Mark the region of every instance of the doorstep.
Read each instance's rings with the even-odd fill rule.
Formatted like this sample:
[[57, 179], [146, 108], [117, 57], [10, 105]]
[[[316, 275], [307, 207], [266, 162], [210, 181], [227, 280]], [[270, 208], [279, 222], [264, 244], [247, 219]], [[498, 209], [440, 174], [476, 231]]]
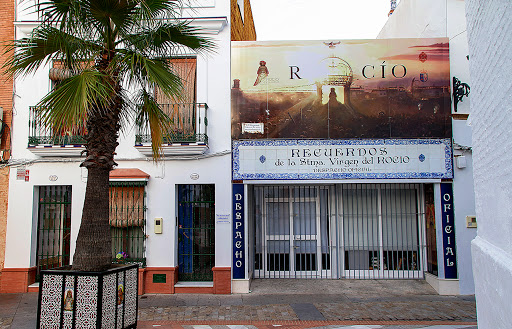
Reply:
[[195, 294], [193, 293], [202, 294], [213, 294], [213, 282], [209, 281], [210, 282], [198, 282], [180, 281], [182, 282], [178, 282], [174, 285], [174, 289], [175, 293], [182, 293]]
[[39, 292], [39, 282], [36, 282], [28, 286], [28, 290], [26, 291], [31, 292]]

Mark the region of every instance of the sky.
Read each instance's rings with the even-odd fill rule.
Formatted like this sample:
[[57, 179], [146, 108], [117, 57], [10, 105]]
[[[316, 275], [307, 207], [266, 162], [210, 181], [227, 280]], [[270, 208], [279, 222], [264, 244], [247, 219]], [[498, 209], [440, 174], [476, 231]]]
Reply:
[[387, 20], [390, 7], [390, 0], [251, 0], [251, 5], [256, 28], [257, 41], [276, 40], [318, 40], [363, 39], [375, 39]]

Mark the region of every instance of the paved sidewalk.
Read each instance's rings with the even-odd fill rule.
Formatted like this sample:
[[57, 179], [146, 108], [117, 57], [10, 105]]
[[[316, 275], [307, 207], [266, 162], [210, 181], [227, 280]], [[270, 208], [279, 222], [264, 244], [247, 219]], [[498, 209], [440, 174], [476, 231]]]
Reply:
[[477, 325], [459, 324], [406, 324], [378, 324], [362, 323], [350, 325], [341, 323], [334, 325], [325, 325], [303, 322], [295, 324], [293, 323], [282, 323], [276, 322], [274, 323], [259, 323], [252, 325], [237, 324], [229, 325], [200, 325], [180, 324], [158, 325], [139, 324], [138, 329], [145, 329], [153, 328], [164, 329], [271, 329], [324, 329], [477, 329]]
[[[214, 329], [229, 328], [233, 329], [256, 328], [328, 328], [389, 329], [393, 328], [408, 329], [426, 328], [449, 329], [476, 328], [476, 310], [474, 296], [440, 296], [424, 281], [416, 280], [254, 280], [251, 286], [252, 292], [248, 294], [216, 295], [183, 294], [167, 295], [144, 295], [139, 298], [139, 328], [159, 328]], [[0, 294], [0, 329], [11, 328], [16, 329], [35, 328], [37, 305], [37, 293], [28, 293], [24, 294]]]

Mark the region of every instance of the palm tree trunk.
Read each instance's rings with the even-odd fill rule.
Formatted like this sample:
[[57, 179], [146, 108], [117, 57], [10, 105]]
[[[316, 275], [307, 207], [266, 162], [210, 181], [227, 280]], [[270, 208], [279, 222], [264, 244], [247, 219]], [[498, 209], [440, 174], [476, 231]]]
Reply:
[[114, 158], [115, 150], [118, 144], [119, 118], [121, 103], [117, 97], [115, 102], [110, 110], [98, 109], [90, 112], [87, 122], [87, 156], [80, 166], [88, 168], [88, 176], [80, 229], [77, 239], [75, 252], [73, 260], [73, 269], [80, 271], [101, 271], [110, 267], [112, 263], [112, 246], [109, 219], [109, 173], [115, 165]]
[[84, 271], [101, 271], [106, 269], [112, 264], [111, 237], [109, 221], [109, 173], [110, 169], [99, 167], [89, 167], [88, 172], [87, 184], [82, 216], [82, 220], [76, 244], [75, 254], [73, 260], [73, 270]]

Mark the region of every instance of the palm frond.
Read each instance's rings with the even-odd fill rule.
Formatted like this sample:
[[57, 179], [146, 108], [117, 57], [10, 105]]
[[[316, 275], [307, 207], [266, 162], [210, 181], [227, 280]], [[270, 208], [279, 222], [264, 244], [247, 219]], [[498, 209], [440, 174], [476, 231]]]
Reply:
[[168, 1], [170, 0], [134, 0], [138, 5], [136, 11], [136, 21], [141, 23], [146, 26], [157, 22], [158, 19], [167, 18], [176, 18], [182, 15], [180, 11], [186, 1], [182, 0]]
[[145, 28], [136, 34], [124, 35], [122, 39], [118, 43], [126, 44], [127, 47], [136, 49], [141, 52], [151, 55], [163, 56], [164, 55], [171, 56], [181, 49], [185, 48], [197, 52], [214, 50], [215, 46], [211, 39], [206, 37], [201, 36], [202, 29], [189, 26], [187, 23], [161, 22], [156, 28]]
[[170, 130], [172, 123], [171, 118], [161, 109], [153, 96], [145, 90], [142, 90], [136, 98], [137, 105], [136, 124], [141, 130], [147, 125], [149, 128], [151, 137], [153, 158], [158, 161], [162, 154], [161, 149], [164, 137]]
[[119, 50], [115, 62], [124, 68], [121, 71], [125, 72], [127, 82], [132, 85], [141, 86], [146, 89], [150, 87], [157, 87], [165, 94], [170, 97], [179, 98], [180, 93], [183, 91], [180, 77], [176, 74], [172, 72], [172, 69], [167, 58], [148, 58], [136, 52], [127, 50]]
[[90, 112], [94, 109], [108, 109], [113, 95], [115, 91], [111, 83], [106, 83], [108, 77], [94, 70], [84, 70], [80, 74], [71, 77], [62, 81], [59, 87], [47, 94], [38, 104], [39, 113], [42, 124], [48, 127], [53, 127], [60, 130], [65, 130], [85, 122]]
[[31, 38], [25, 38], [11, 42], [5, 49], [6, 52], [14, 51], [13, 56], [8, 59], [3, 66], [7, 73], [15, 76], [28, 75], [33, 73], [40, 67], [47, 64], [50, 60], [55, 59], [62, 60], [67, 68], [78, 70], [83, 62], [95, 57], [95, 53], [100, 51], [101, 47], [92, 42], [88, 42], [60, 30], [50, 26], [42, 26], [35, 29]]

